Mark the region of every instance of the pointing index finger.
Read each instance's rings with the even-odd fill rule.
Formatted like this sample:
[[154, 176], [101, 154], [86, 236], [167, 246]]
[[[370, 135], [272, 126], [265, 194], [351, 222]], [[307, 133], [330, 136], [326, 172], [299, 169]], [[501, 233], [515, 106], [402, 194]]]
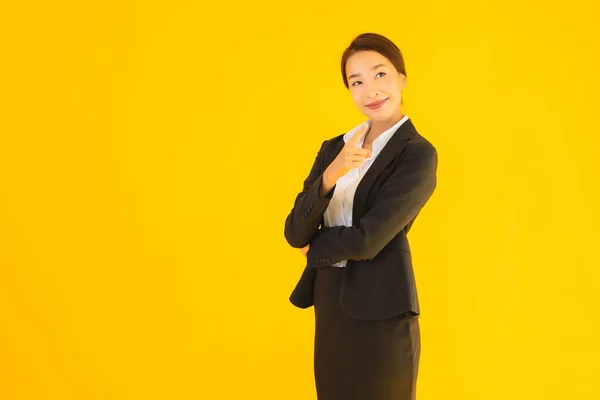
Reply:
[[358, 143], [361, 138], [365, 136], [369, 129], [369, 123], [364, 123], [362, 127], [356, 132], [354, 134], [347, 143], [351, 146], [357, 146]]

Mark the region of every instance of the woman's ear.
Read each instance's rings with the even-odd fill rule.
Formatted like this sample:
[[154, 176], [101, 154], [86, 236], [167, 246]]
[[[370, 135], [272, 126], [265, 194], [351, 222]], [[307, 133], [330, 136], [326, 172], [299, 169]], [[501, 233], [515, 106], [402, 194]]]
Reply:
[[400, 90], [404, 90], [406, 88], [407, 84], [407, 80], [406, 76], [400, 73], [399, 72], [400, 84]]

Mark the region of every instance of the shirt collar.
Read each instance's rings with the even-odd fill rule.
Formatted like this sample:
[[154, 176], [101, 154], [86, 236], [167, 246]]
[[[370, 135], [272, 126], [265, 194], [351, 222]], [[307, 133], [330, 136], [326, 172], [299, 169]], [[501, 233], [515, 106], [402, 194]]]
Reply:
[[[378, 154], [379, 152], [391, 138], [396, 131], [402, 124], [408, 120], [408, 115], [406, 115], [391, 127], [379, 135], [374, 141], [372, 146], [374, 155]], [[343, 138], [345, 143], [363, 126], [372, 122], [368, 120], [363, 122], [346, 133]], [[358, 146], [361, 148], [364, 142], [364, 137], [359, 140]]]

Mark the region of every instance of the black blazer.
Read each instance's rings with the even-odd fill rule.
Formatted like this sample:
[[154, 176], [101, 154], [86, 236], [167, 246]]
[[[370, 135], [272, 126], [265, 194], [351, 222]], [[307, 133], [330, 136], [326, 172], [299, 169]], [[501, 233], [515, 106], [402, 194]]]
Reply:
[[436, 176], [438, 160], [436, 148], [417, 131], [409, 118], [398, 129], [377, 157], [360, 182], [355, 193], [352, 216], [353, 226], [324, 227], [324, 213], [332, 197], [334, 188], [325, 196], [320, 195], [323, 173], [345, 145], [342, 134], [323, 142], [301, 192], [297, 196], [293, 207], [286, 219], [284, 233], [287, 241], [293, 248], [301, 248], [311, 244], [307, 256], [307, 264], [290, 297], [291, 303], [300, 308], [307, 308], [313, 305], [313, 289], [318, 267], [328, 266], [347, 259], [340, 297], [341, 307], [351, 316], [362, 319], [383, 319], [405, 312], [420, 313], [415, 279], [407, 234], [420, 211], [433, 193], [437, 182]]

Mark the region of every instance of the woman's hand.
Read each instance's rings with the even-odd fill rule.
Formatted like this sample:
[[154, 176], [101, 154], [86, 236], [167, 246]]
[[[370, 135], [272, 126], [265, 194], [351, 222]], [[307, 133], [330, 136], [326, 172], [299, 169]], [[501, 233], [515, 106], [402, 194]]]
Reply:
[[364, 162], [372, 153], [368, 150], [358, 146], [359, 141], [369, 130], [369, 124], [365, 123], [350, 139], [344, 146], [333, 162], [328, 166], [324, 174], [324, 192], [328, 193], [340, 177], [344, 176], [350, 170], [361, 166]]
[[300, 251], [306, 258], [307, 254], [307, 253], [309, 249], [309, 245], [305, 246], [304, 248], [300, 249]]

